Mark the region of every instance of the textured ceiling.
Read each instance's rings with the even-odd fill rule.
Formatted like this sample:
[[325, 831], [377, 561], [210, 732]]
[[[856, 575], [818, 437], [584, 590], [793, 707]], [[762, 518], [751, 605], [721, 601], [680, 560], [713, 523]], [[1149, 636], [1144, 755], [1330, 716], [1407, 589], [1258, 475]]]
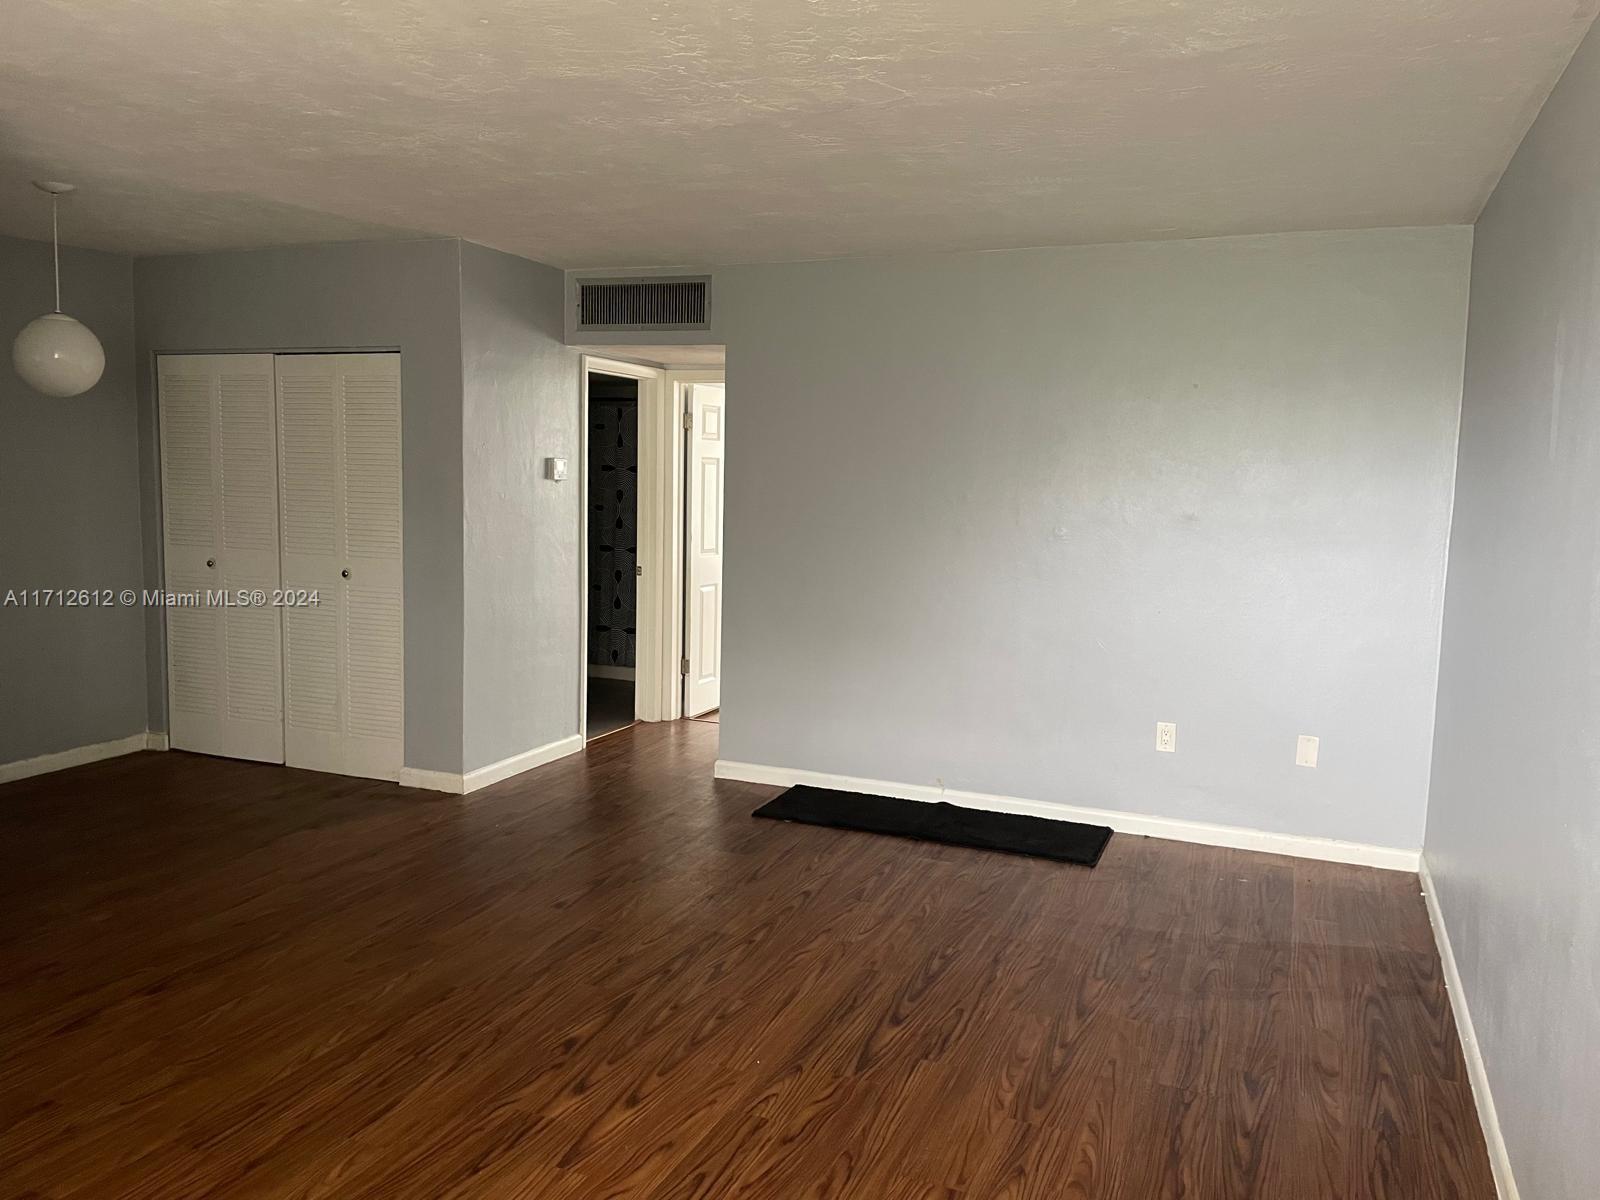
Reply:
[[460, 236], [564, 267], [765, 261], [937, 249], [1006, 247], [1251, 232], [1471, 221], [1600, 3], [1591, 0], [530, 0], [4, 0], [0, 5], [0, 233], [47, 236], [47, 206], [26, 184], [37, 176], [72, 179], [85, 188], [63, 211], [70, 242], [147, 253], [427, 233]]

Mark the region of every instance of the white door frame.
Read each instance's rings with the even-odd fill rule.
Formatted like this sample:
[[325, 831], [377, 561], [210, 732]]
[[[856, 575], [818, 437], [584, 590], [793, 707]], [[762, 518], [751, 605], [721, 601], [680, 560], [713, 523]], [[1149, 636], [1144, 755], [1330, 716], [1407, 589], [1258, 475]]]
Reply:
[[639, 383], [639, 441], [638, 562], [643, 571], [638, 580], [636, 629], [635, 716], [639, 721], [668, 721], [682, 718], [683, 684], [680, 667], [684, 651], [684, 528], [686, 505], [684, 470], [686, 443], [683, 421], [689, 385], [702, 382], [725, 383], [724, 369], [668, 369], [586, 353], [581, 358], [580, 432], [577, 476], [580, 490], [579, 585], [580, 595], [578, 721], [579, 734], [587, 741], [588, 627], [588, 488], [589, 374], [600, 373], [634, 379]]
[[[672, 421], [666, 401], [665, 372], [660, 368], [587, 354], [581, 358], [580, 378], [581, 386], [578, 457], [579, 515], [579, 568], [580, 618], [577, 654], [579, 659], [578, 726], [580, 736], [587, 741], [589, 541], [588, 466], [590, 414], [589, 377], [594, 372], [637, 380], [639, 414], [638, 563], [642, 570], [637, 582], [635, 717], [641, 721], [667, 720], [660, 703], [664, 684], [663, 625], [660, 618], [662, 562], [659, 556], [662, 509], [662, 427]], [[675, 669], [669, 679], [675, 685], [677, 677]]]

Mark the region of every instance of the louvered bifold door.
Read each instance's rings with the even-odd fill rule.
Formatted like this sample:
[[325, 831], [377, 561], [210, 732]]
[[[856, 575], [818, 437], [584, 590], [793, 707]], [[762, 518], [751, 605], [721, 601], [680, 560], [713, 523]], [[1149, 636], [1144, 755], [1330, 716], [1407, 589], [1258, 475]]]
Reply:
[[[402, 560], [399, 356], [394, 354], [279, 355], [277, 369], [283, 579], [292, 602], [284, 609], [285, 725], [287, 760], [291, 766], [396, 780], [403, 760]], [[299, 603], [301, 596], [315, 597], [315, 603]]]
[[280, 587], [274, 376], [272, 355], [162, 355], [158, 360], [158, 395], [161, 448], [170, 744], [175, 748], [271, 762], [284, 761], [281, 624], [274, 598]]

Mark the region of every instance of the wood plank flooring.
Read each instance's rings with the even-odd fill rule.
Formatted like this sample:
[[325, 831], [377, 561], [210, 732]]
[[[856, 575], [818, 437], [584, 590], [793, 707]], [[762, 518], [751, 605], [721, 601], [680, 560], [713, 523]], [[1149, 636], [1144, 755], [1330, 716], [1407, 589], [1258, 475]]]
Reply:
[[571, 758], [466, 798], [178, 753], [139, 755], [0, 787], [0, 1038], [0, 1198], [298, 1197], [553, 1200], [765, 1198], [796, 1200], [1493, 1199], [1487, 1160], [1417, 885], [1409, 876], [1117, 835], [1096, 870], [748, 818], [775, 789], [710, 781], [719, 727], [692, 721], [633, 727]]

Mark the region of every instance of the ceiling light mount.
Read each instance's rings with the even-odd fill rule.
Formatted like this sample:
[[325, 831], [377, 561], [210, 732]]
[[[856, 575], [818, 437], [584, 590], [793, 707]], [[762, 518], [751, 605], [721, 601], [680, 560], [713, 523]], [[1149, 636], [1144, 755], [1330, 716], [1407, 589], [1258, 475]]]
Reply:
[[61, 310], [58, 211], [60, 197], [76, 190], [73, 184], [55, 181], [35, 181], [34, 186], [51, 196], [55, 303], [54, 310], [32, 321], [18, 334], [13, 346], [12, 357], [17, 374], [34, 389], [48, 396], [62, 398], [79, 395], [93, 387], [103, 375], [105, 361], [103, 347], [91, 330]]

